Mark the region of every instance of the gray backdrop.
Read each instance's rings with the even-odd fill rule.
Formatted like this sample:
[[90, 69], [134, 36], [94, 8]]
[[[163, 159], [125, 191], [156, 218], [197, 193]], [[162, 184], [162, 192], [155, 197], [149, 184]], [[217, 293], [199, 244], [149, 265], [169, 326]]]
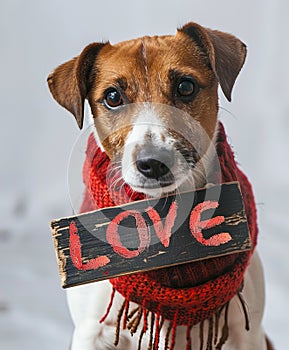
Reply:
[[173, 34], [178, 26], [192, 20], [209, 27], [233, 33], [247, 43], [249, 52], [246, 64], [236, 84], [233, 97], [233, 103], [229, 104], [221, 96], [221, 104], [228, 112], [223, 111], [220, 116], [226, 127], [239, 162], [252, 181], [258, 205], [260, 230], [259, 249], [265, 268], [267, 284], [267, 301], [264, 325], [279, 350], [288, 348], [289, 236], [288, 174], [289, 128], [288, 64], [289, 52], [288, 37], [289, 27], [288, 22], [289, 2], [285, 0], [230, 1], [156, 0], [137, 1], [133, 0], [113, 1], [72, 0], [58, 1], [9, 0], [1, 1], [0, 20], [0, 87], [1, 111], [0, 146], [0, 349], [23, 349], [36, 350], [67, 349], [72, 329], [64, 293], [60, 286], [56, 261], [48, 224], [51, 219], [72, 214], [66, 182], [68, 156], [79, 131], [73, 118], [53, 101], [46, 85], [46, 76], [54, 67], [78, 54], [87, 43], [109, 39], [112, 43], [138, 36], [160, 34]]

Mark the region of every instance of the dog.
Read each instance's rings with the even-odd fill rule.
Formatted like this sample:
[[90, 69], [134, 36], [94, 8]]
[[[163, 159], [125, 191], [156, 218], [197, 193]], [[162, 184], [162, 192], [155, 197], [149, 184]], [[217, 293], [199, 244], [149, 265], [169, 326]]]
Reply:
[[[210, 146], [215, 145], [218, 121], [218, 85], [230, 102], [233, 86], [246, 58], [246, 45], [231, 34], [205, 28], [195, 23], [189, 23], [177, 30], [176, 35], [168, 36], [143, 37], [113, 45], [109, 43], [93, 43], [84, 48], [80, 55], [56, 68], [48, 77], [49, 88], [56, 101], [74, 115], [79, 127], [82, 128], [84, 115], [84, 100], [88, 101], [95, 124], [95, 136], [99, 145], [118, 166], [120, 177], [135, 191], [143, 193], [150, 197], [156, 197], [177, 191], [181, 191], [203, 187], [208, 185], [203, 169], [209, 168], [213, 157]], [[128, 331], [124, 330], [120, 335], [118, 346], [113, 345], [115, 318], [124, 298], [119, 293], [109, 315], [103, 324], [99, 324], [99, 320], [106, 311], [111, 288], [108, 281], [103, 281], [68, 289], [68, 304], [75, 327], [71, 346], [71, 350], [136, 350], [138, 346], [137, 336], [131, 337]], [[250, 323], [250, 331], [244, 329], [244, 322], [237, 297], [233, 297], [229, 313], [229, 336], [222, 350], [260, 350], [273, 349], [262, 328], [262, 319], [264, 307], [264, 280], [262, 266], [256, 250], [245, 273], [243, 295], [249, 311]], [[186, 328], [178, 325], [176, 333], [175, 350], [186, 349]], [[193, 327], [190, 332], [193, 350], [201, 348], [198, 327]], [[165, 349], [164, 333], [169, 322], [165, 321], [160, 336], [159, 349]], [[205, 155], [205, 165], [199, 168], [196, 164], [198, 155]], [[149, 340], [145, 333], [141, 349], [148, 349]], [[205, 325], [204, 334], [209, 332], [208, 326]], [[189, 142], [192, 138], [198, 141]]]

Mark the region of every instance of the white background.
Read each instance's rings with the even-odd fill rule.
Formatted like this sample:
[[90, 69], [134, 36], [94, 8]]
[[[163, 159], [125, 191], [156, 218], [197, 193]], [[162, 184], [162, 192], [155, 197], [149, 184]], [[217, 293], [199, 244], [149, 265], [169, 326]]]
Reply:
[[0, 349], [58, 350], [68, 348], [72, 327], [66, 304], [65, 293], [61, 288], [49, 226], [49, 220], [72, 214], [66, 182], [68, 157], [73, 144], [79, 133], [74, 119], [53, 101], [46, 85], [46, 76], [56, 66], [78, 54], [87, 43], [109, 39], [113, 43], [138, 36], [160, 34], [174, 34], [177, 27], [189, 21], [194, 21], [211, 28], [230, 32], [241, 38], [248, 46], [248, 56], [246, 64], [235, 86], [232, 104], [227, 103], [221, 96], [221, 105], [231, 113], [222, 112], [221, 117], [225, 125], [239, 162], [253, 183], [258, 205], [260, 234], [259, 239], [259, 250], [265, 267], [267, 298], [264, 326], [278, 349], [288, 349], [289, 303], [289, 198], [289, 96], [288, 92], [289, 66], [288, 18], [289, 2], [285, 0], [230, 1], [156, 0], [136, 1], [131, 0], [113, 1], [72, 0], [58, 1], [9, 0], [1, 3], [0, 18], [0, 96], [1, 101], [0, 152]]

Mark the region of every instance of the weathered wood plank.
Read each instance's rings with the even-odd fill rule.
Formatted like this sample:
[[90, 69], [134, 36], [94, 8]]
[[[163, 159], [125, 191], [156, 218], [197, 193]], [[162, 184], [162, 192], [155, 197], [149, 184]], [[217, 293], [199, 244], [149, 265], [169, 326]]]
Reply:
[[114, 277], [121, 275], [160, 268], [243, 251], [252, 248], [240, 188], [237, 182], [227, 184], [217, 185], [206, 189], [174, 195], [157, 200], [151, 199], [135, 202], [116, 207], [112, 207], [75, 216], [60, 219], [52, 221], [51, 226], [58, 261], [62, 284], [63, 288]]

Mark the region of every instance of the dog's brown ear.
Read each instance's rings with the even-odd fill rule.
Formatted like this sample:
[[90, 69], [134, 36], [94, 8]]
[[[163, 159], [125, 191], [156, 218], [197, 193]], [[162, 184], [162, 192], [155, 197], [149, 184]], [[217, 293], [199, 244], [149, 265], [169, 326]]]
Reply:
[[231, 93], [236, 79], [245, 61], [247, 50], [245, 44], [233, 35], [205, 28], [195, 23], [189, 23], [178, 30], [186, 34], [195, 41], [195, 42], [207, 56], [209, 60], [209, 63], [219, 82], [223, 92], [228, 100], [231, 101]]
[[56, 68], [47, 78], [49, 88], [53, 96], [58, 103], [72, 113], [75, 117], [79, 127], [81, 129], [83, 125], [84, 101], [93, 83], [95, 76], [95, 60], [100, 50], [105, 44], [101, 43], [92, 43], [85, 48], [80, 55], [65, 63]]

